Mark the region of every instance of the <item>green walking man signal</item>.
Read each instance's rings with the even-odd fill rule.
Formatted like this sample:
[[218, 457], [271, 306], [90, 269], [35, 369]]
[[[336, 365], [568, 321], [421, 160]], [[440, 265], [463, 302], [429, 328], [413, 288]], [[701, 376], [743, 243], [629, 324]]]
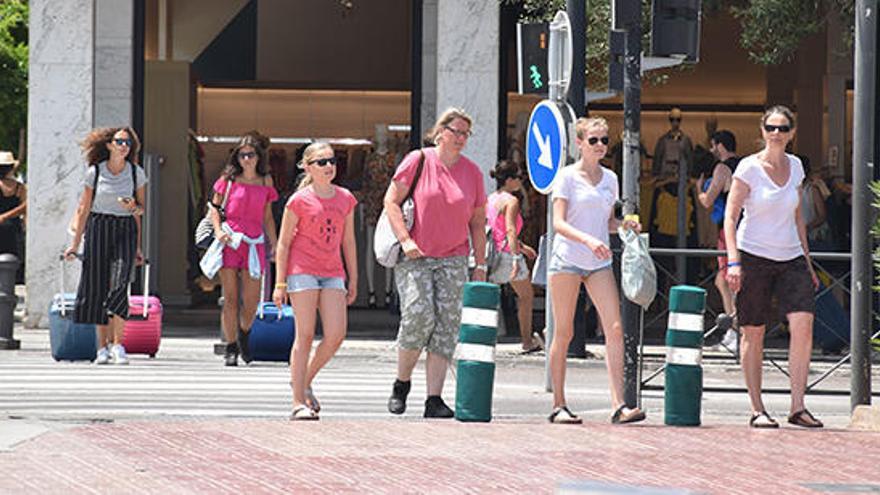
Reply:
[[517, 54], [518, 90], [519, 94], [531, 94], [546, 95], [548, 88], [548, 57], [549, 23], [537, 23], [529, 24], [517, 24]]
[[539, 89], [543, 87], [543, 84], [541, 80], [541, 75], [536, 65], [530, 65], [530, 76], [532, 85], [535, 89]]

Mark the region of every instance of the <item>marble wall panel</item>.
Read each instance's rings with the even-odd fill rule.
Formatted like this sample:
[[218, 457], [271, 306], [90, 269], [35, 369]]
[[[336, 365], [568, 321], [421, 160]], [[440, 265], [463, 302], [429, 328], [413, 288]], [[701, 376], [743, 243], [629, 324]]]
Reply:
[[450, 106], [461, 107], [474, 118], [474, 134], [468, 143], [464, 153], [485, 171], [485, 182], [488, 192], [493, 188], [487, 171], [496, 163], [497, 153], [499, 53], [499, 19], [500, 9], [498, 3], [479, 0], [438, 1], [437, 12], [436, 108], [437, 115]]
[[[48, 305], [53, 293], [59, 290], [60, 277], [58, 256], [70, 242], [67, 227], [77, 201], [85, 169], [78, 143], [93, 126], [94, 39], [93, 26], [94, 12], [92, 0], [30, 0], [30, 41], [28, 131], [28, 172], [29, 194], [27, 243], [27, 305], [29, 326], [45, 326]], [[65, 290], [74, 291], [79, 269], [78, 263], [70, 263]]]

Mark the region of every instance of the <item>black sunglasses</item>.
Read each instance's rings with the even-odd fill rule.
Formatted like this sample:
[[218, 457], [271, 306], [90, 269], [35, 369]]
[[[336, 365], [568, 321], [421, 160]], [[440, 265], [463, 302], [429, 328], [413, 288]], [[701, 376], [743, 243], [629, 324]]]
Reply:
[[598, 137], [591, 137], [587, 139], [588, 144], [592, 145], [596, 145], [600, 140], [603, 145], [608, 145], [609, 141], [609, 137], [608, 136], [604, 136], [600, 138]]
[[258, 153], [251, 151], [253, 152], [240, 152], [238, 153], [238, 157], [240, 160], [245, 159], [252, 159], [256, 157]]
[[671, 122], [680, 122], [682, 119], [679, 117], [670, 117], [669, 120]]
[[132, 145], [132, 141], [131, 139], [119, 138], [114, 138], [114, 143], [118, 146], [124, 146], [131, 147]]
[[781, 133], [789, 133], [791, 130], [791, 126], [787, 125], [778, 125], [764, 124], [763, 129], [768, 133], [773, 133], [774, 131], [778, 131]]
[[321, 167], [328, 165], [337, 165], [337, 160], [334, 156], [329, 158], [324, 158], [312, 160], [309, 160], [307, 163], [311, 165], [315, 165], [316, 164]]

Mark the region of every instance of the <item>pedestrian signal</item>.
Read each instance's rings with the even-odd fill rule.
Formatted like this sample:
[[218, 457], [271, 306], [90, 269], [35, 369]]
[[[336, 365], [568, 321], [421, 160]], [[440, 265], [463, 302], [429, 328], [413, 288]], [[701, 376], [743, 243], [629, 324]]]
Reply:
[[517, 24], [518, 72], [518, 93], [523, 94], [547, 94], [548, 70], [547, 54], [549, 35], [549, 25], [545, 23]]

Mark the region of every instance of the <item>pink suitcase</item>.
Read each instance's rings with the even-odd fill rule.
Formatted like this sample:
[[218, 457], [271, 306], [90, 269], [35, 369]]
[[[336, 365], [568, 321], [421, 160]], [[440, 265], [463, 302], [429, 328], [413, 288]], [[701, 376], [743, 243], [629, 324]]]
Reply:
[[149, 292], [149, 264], [144, 264], [144, 296], [129, 296], [129, 317], [125, 324], [122, 344], [128, 354], [146, 354], [154, 358], [160, 347], [163, 310], [160, 299], [155, 296], [146, 296]]

